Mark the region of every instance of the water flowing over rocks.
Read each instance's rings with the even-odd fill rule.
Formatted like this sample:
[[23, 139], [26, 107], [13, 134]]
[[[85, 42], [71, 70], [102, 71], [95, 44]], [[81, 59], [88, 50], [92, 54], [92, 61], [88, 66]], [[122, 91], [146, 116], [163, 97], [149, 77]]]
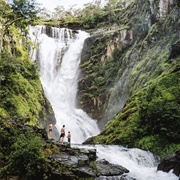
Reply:
[[62, 166], [66, 167], [71, 169], [71, 171], [61, 173], [61, 172], [57, 170], [57, 169], [52, 172], [52, 179], [61, 178], [76, 179], [77, 177], [81, 178], [92, 177], [97, 178], [95, 177], [106, 176], [111, 176], [111, 177], [115, 176], [119, 176], [125, 173], [127, 173], [130, 171], [125, 168], [119, 165], [112, 164], [105, 160], [96, 160], [96, 150], [94, 149], [81, 149], [73, 147], [72, 149], [69, 145], [54, 143], [58, 146], [61, 153], [59, 154], [55, 154], [50, 157], [50, 161], [51, 163], [54, 161]]
[[[71, 147], [69, 144], [65, 143], [66, 144], [57, 143], [56, 140], [52, 139], [48, 139], [47, 132], [45, 129], [40, 129], [36, 127], [32, 127], [25, 125], [22, 123], [17, 123], [13, 120], [9, 120], [9, 122], [13, 124], [12, 125], [17, 127], [21, 129], [22, 132], [29, 132], [35, 133], [41, 137], [44, 145], [42, 146], [46, 147], [47, 146], [52, 148], [52, 149], [56, 146], [57, 151], [48, 156], [47, 161], [46, 159], [49, 177], [47, 178], [50, 180], [64, 179], [70, 180], [89, 178], [94, 179], [101, 176], [120, 176], [124, 174], [129, 172], [129, 170], [119, 165], [112, 164], [105, 160], [98, 160], [97, 157], [96, 153], [96, 149], [88, 149], [75, 147]], [[17, 174], [15, 175], [10, 175], [9, 178], [12, 179], [18, 179], [19, 175]], [[2, 174], [1, 179], [5, 180], [5, 176], [4, 178]], [[38, 177], [35, 178], [38, 179]]]
[[[179, 11], [173, 11], [176, 13], [171, 13], [166, 21], [163, 21], [169, 13], [174, 2], [179, 2], [176, 0], [158, 0], [160, 1], [149, 0], [150, 5], [145, 0], [137, 2], [136, 9], [140, 8], [142, 4], [147, 6], [145, 12], [131, 19], [130, 23], [126, 23], [119, 29], [110, 28], [110, 30], [93, 35], [89, 39], [87, 34], [78, 44], [75, 44], [71, 47], [79, 47], [76, 49], [72, 48], [74, 54], [70, 53], [72, 57], [79, 60], [80, 50], [85, 39], [86, 39], [82, 50], [81, 63], [85, 63], [81, 78], [79, 81], [79, 92], [89, 96], [89, 101], [87, 96], [78, 95], [80, 100], [79, 104], [94, 118], [105, 120], [100, 126], [104, 127], [107, 121], [112, 119], [124, 106], [130, 95], [141, 86], [143, 87], [147, 86], [148, 79], [152, 74], [158, 64], [162, 64], [157, 72], [154, 76], [162, 73], [167, 67], [167, 61], [179, 56], [179, 31], [177, 18]], [[46, 129], [39, 129], [36, 127], [25, 126], [24, 124], [16, 124], [13, 120], [11, 123], [21, 129], [22, 133], [29, 131], [34, 132], [41, 135], [44, 146], [48, 146], [49, 153], [53, 147], [57, 147], [56, 152], [54, 151], [49, 155], [47, 160], [49, 176], [48, 179], [107, 179], [129, 179], [126, 176], [130, 168], [126, 169], [120, 165], [116, 165], [111, 162], [104, 159], [97, 160], [96, 149], [87, 149], [73, 148], [66, 144], [59, 144], [52, 139], [48, 140]], [[47, 50], [49, 50], [49, 44], [53, 44], [58, 45], [57, 40], [64, 39], [62, 45], [57, 54], [56, 49], [52, 55], [52, 79], [49, 81], [49, 74], [43, 79], [47, 80], [45, 86], [45, 90], [49, 89], [49, 91], [56, 89], [65, 82], [70, 82], [69, 76], [61, 83], [57, 77], [55, 83], [50, 84], [56, 75], [69, 74], [72, 70], [68, 71], [70, 66], [66, 70], [66, 66], [68, 58], [64, 58], [66, 63], [63, 64], [63, 57], [71, 46], [66, 45], [71, 43], [71, 36], [75, 38], [76, 32], [63, 29], [47, 27], [41, 28], [41, 34], [47, 35]], [[121, 135], [121, 129], [126, 129], [123, 127], [113, 130], [119, 124], [118, 120], [112, 125], [112, 129], [109, 125], [108, 130], [112, 130], [104, 133], [102, 136], [111, 135], [103, 142], [119, 144], [132, 144], [133, 148], [133, 141], [137, 143], [139, 139], [134, 140], [140, 134], [146, 133], [146, 129], [140, 129], [136, 121], [131, 121], [138, 113], [126, 122], [133, 125], [132, 131], [129, 131], [130, 139], [122, 139], [125, 137], [129, 137], [127, 132]], [[109, 67], [117, 70], [112, 70], [119, 74], [110, 73], [108, 82], [112, 82], [113, 76], [117, 76], [116, 84], [112, 89], [112, 84], [106, 83], [111, 87], [109, 92], [102, 90], [101, 93], [94, 94], [94, 84], [90, 81], [98, 76], [92, 76], [96, 61], [99, 61], [98, 70], [109, 63]], [[177, 175], [179, 175], [180, 163], [179, 164], [180, 152], [176, 152], [164, 158], [157, 168], [166, 172], [171, 170]], [[73, 106], [70, 108], [70, 112], [75, 111], [74, 116], [65, 121], [67, 126], [68, 121], [76, 118], [78, 123], [70, 123], [68, 128], [77, 124], [82, 127], [82, 138], [87, 132], [89, 133], [86, 137], [94, 135], [90, 132], [95, 129], [93, 123], [91, 131], [87, 127], [87, 121], [83, 122], [82, 113]], [[66, 119], [62, 115], [66, 108], [64, 108], [64, 94], [59, 98], [58, 103], [63, 101], [61, 114], [59, 111], [62, 106], [58, 106], [57, 111], [59, 115], [57, 119]], [[137, 110], [131, 106], [122, 117], [122, 123]], [[54, 126], [56, 122], [53, 113], [48, 114], [49, 104], [47, 103], [46, 111], [48, 122], [50, 119]], [[102, 74], [95, 88], [97, 89], [105, 83]], [[75, 98], [76, 93], [70, 98], [70, 104], [76, 104]], [[70, 83], [65, 93], [66, 96], [68, 91], [76, 81], [72, 79], [73, 84]], [[142, 139], [140, 145], [144, 145], [150, 138]], [[65, 67], [63, 73], [56, 71], [61, 67]], [[44, 128], [50, 123], [44, 122], [40, 122]], [[133, 16], [129, 11], [125, 20], [129, 20], [128, 17]], [[167, 128], [160, 128], [165, 136]], [[122, 164], [122, 157], [119, 156], [118, 164]], [[57, 58], [57, 63], [54, 65], [54, 54]], [[119, 65], [118, 69], [112, 66], [113, 63]], [[77, 87], [74, 85], [72, 92], [76, 92]], [[40, 54], [44, 55], [46, 51], [41, 52], [43, 53], [36, 54], [37, 58]], [[55, 92], [52, 99], [58, 99]], [[172, 29], [169, 22], [171, 22], [175, 24]], [[142, 38], [140, 42], [136, 41], [137, 37]], [[46, 72], [51, 69], [48, 63]], [[157, 20], [161, 20], [161, 24], [156, 24]], [[87, 93], [85, 88], [93, 90]], [[146, 120], [142, 115], [143, 125]], [[147, 129], [154, 129], [148, 124]], [[160, 32], [161, 29], [165, 31], [162, 35]], [[164, 48], [164, 53], [158, 49]], [[169, 99], [172, 96], [167, 92]], [[114, 157], [118, 158], [117, 151]], [[48, 61], [50, 63], [50, 58], [48, 53]], [[141, 133], [132, 134], [133, 131]], [[143, 173], [143, 179], [150, 179], [145, 177]], [[136, 159], [141, 162], [143, 160], [138, 158]], [[169, 33], [170, 37], [164, 37]], [[174, 132], [173, 128], [169, 134]], [[88, 62], [90, 66], [85, 66]], [[118, 137], [123, 137], [120, 141]], [[9, 179], [19, 179], [14, 177]], [[116, 140], [111, 141], [112, 137]], [[157, 175], [154, 179], [158, 180]], [[112, 58], [113, 54], [117, 55]], [[176, 71], [180, 70], [176, 67]], [[76, 134], [80, 134], [78, 130]], [[1, 170], [0, 172], [0, 180], [1, 178]], [[177, 33], [174, 32], [177, 28]], [[57, 107], [55, 102], [54, 107]], [[153, 143], [150, 140], [149, 144]], [[172, 41], [173, 44], [168, 43]], [[66, 85], [62, 87], [67, 87], [67, 83]]]

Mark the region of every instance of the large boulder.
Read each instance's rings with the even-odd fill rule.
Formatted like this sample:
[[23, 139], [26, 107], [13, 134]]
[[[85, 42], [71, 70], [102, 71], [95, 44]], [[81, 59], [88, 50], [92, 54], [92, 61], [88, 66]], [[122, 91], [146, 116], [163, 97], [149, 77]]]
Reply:
[[94, 179], [98, 177], [110, 177], [123, 176], [124, 174], [129, 172], [129, 170], [119, 165], [112, 164], [105, 160], [98, 160], [96, 154], [96, 150], [94, 149], [75, 148], [75, 147], [71, 148], [69, 145], [56, 143], [60, 151], [60, 153], [51, 155], [50, 165], [56, 162], [59, 166], [64, 167], [63, 173], [57, 168], [58, 169], [53, 169], [51, 172], [52, 176], [50, 177], [53, 177], [52, 180], [57, 178], [61, 179], [62, 178], [68, 179], [79, 178], [89, 178], [87, 177]]
[[107, 161], [104, 159], [97, 161], [96, 162], [98, 172], [98, 176], [118, 176], [128, 172], [130, 171], [125, 168], [119, 165], [112, 164]]
[[177, 175], [178, 177], [180, 174], [180, 150], [177, 150], [177, 151], [169, 155], [162, 159], [162, 160], [159, 165], [158, 164], [157, 170], [161, 170], [165, 172], [168, 172], [173, 169], [173, 173]]

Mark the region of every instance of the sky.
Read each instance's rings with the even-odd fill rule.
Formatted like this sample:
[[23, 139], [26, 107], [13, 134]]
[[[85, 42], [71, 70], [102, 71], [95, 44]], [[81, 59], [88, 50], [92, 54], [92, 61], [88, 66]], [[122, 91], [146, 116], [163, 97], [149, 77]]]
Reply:
[[52, 11], [58, 6], [62, 6], [66, 9], [69, 9], [71, 6], [76, 5], [76, 6], [74, 7], [79, 8], [83, 6], [83, 4], [89, 3], [94, 1], [92, 0], [36, 0], [36, 2], [42, 4], [41, 8], [42, 7], [44, 7], [49, 10]]

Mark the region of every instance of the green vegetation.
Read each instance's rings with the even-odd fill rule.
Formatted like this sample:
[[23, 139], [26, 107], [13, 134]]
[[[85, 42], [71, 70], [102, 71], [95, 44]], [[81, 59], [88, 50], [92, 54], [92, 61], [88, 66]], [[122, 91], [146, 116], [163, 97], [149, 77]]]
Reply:
[[9, 1], [12, 3], [8, 4], [6, 0], [0, 0], [0, 53], [5, 52], [5, 51], [11, 54], [16, 55], [22, 55], [23, 51], [22, 41], [28, 33], [28, 29], [27, 27], [37, 21], [37, 15], [40, 10], [38, 6], [35, 2], [34, 0], [17, 0]]
[[0, 168], [2, 173], [7, 175], [12, 174], [18, 175], [21, 177], [19, 178], [24, 178], [25, 173], [27, 178], [31, 179], [34, 177], [41, 176], [43, 177], [46, 173], [48, 171], [46, 163], [46, 159], [47, 157], [45, 153], [46, 151], [43, 150], [43, 146], [41, 137], [34, 133], [30, 131], [26, 130], [25, 132], [20, 128], [17, 126], [15, 126], [13, 121], [0, 121], [1, 127], [0, 131], [1, 135], [0, 139], [1, 143], [0, 152], [1, 150], [1, 163], [4, 162], [4, 166]]
[[[0, 160], [3, 165], [0, 171], [7, 176], [14, 174], [22, 178], [32, 179], [37, 176], [41, 179], [48, 179], [49, 167], [47, 164], [47, 159], [53, 153], [58, 154], [59, 150], [56, 146], [52, 146], [44, 141], [41, 136], [32, 129], [39, 126], [42, 121], [46, 121], [48, 116], [53, 113], [49, 103], [44, 95], [39, 78], [37, 64], [31, 62], [28, 56], [29, 46], [33, 44], [27, 41], [25, 37], [28, 33], [27, 29], [28, 25], [39, 24], [43, 24], [60, 27], [68, 27], [74, 29], [84, 29], [97, 35], [93, 37], [87, 48], [87, 58], [82, 61], [81, 67], [83, 75], [83, 90], [79, 96], [81, 101], [81, 105], [89, 114], [105, 123], [109, 121], [99, 135], [88, 140], [95, 143], [129, 145], [129, 147], [136, 147], [148, 150], [162, 156], [166, 155], [180, 148], [180, 66], [180, 53], [179, 28], [180, 24], [179, 15], [179, 4], [175, 3], [170, 6], [168, 15], [160, 20], [156, 17], [159, 12], [159, 1], [154, 1], [152, 7], [150, 7], [149, 1], [143, 0], [137, 1], [133, 1], [127, 6], [126, 1], [120, 0], [109, 0], [106, 5], [102, 8], [99, 0], [94, 4], [90, 3], [83, 9], [71, 9], [66, 11], [61, 7], [57, 7], [52, 18], [45, 10], [43, 14], [39, 15], [39, 9], [34, 0], [16, 0], [12, 2], [15, 4], [9, 4], [4, 0], [0, 0], [0, 98], [1, 102], [0, 107], [0, 140], [1, 144], [0, 149]], [[52, 166], [57, 169], [62, 173], [68, 171], [68, 168], [53, 161]], [[97, 171], [96, 163], [92, 162], [89, 166]], [[24, 124], [28, 125], [27, 129], [23, 131]], [[150, 11], [153, 6], [154, 14]]]
[[91, 162], [89, 166], [93, 169], [97, 171], [98, 171], [97, 167], [96, 162]]
[[126, 105], [115, 118], [114, 120], [109, 121], [104, 129], [94, 140], [95, 143], [116, 144], [129, 144], [129, 146], [133, 146], [148, 150], [155, 153], [163, 156], [180, 148], [180, 131], [178, 127], [180, 126], [180, 98], [180, 83], [179, 79], [180, 75], [180, 64], [173, 65], [173, 67], [166, 71], [154, 81], [155, 80], [150, 81], [147, 86], [134, 95], [127, 101]]
[[36, 64], [31, 62], [29, 58], [29, 49], [31, 42], [25, 40], [25, 36], [27, 33], [27, 26], [31, 24], [36, 21], [39, 10], [36, 5], [35, 1], [27, 1], [23, 0], [13, 1], [13, 3], [9, 5], [6, 1], [0, 0], [0, 10], [1, 14], [0, 21], [0, 62], [0, 100], [1, 98], [0, 110], [1, 112], [0, 117], [5, 119], [10, 118], [16, 119], [32, 125], [39, 125], [41, 120], [47, 120], [47, 113], [52, 113], [49, 103], [45, 97], [42, 88], [38, 73], [38, 69]]
[[[87, 142], [128, 145], [131, 147], [137, 147], [151, 151], [162, 156], [172, 152], [180, 148], [180, 140], [178, 127], [180, 127], [179, 121], [180, 117], [179, 110], [180, 106], [179, 97], [179, 47], [179, 31], [178, 26], [180, 22], [177, 15], [179, 11], [176, 3], [172, 8], [165, 18], [159, 21], [154, 17], [147, 19], [149, 6], [148, 1], [141, 1], [135, 1], [126, 8], [114, 12], [119, 21], [115, 20], [117, 24], [120, 23], [120, 27], [126, 27], [125, 29], [115, 28], [109, 35], [104, 34], [93, 39], [90, 45], [89, 54], [90, 58], [83, 61], [82, 67], [84, 75], [84, 84], [87, 85], [83, 92], [81, 106], [94, 117], [100, 119], [100, 123], [102, 127], [103, 122], [109, 121], [98, 137], [87, 139]], [[96, 112], [100, 110], [94, 102], [94, 98], [98, 99], [101, 105], [101, 114], [97, 116]], [[111, 55], [107, 56], [109, 45], [112, 45]], [[154, 7], [154, 11], [158, 11], [158, 1]], [[125, 35], [126, 39], [119, 38], [118, 34]], [[148, 23], [152, 23], [150, 28]], [[132, 31], [132, 40], [130, 37]]]
[[[21, 134], [17, 137], [16, 142], [12, 145], [11, 150], [11, 152], [7, 159], [8, 163], [8, 168], [7, 166], [8, 171], [19, 171], [19, 173], [25, 173], [27, 177], [35, 177], [40, 174], [42, 170], [46, 168], [45, 160], [43, 156], [44, 156], [42, 150], [42, 144], [41, 139], [34, 134], [30, 133], [24, 133], [26, 134]], [[32, 160], [30, 162], [30, 159], [34, 159]]]
[[[53, 15], [49, 15], [48, 11], [45, 10], [41, 12], [40, 21], [39, 19], [38, 24], [42, 24], [60, 27], [66, 27], [74, 29], [83, 29], [87, 31], [90, 31], [95, 32], [95, 30], [98, 30], [102, 28], [107, 30], [115, 27], [118, 29], [120, 28], [122, 20], [124, 20], [124, 16], [127, 18], [126, 14], [124, 14], [126, 9], [125, 7], [126, 5], [126, 1], [124, 0], [110, 0], [106, 1], [106, 3], [102, 8], [101, 1], [97, 0], [93, 3], [89, 3], [85, 4], [84, 8], [79, 8], [71, 7], [70, 9], [66, 10], [61, 6], [55, 8]], [[134, 0], [129, 0], [129, 2], [133, 1]]]
[[28, 123], [32, 125], [39, 125], [40, 114], [44, 114], [44, 117], [41, 118], [45, 118], [46, 110], [44, 104], [48, 103], [44, 96], [38, 74], [37, 75], [36, 65], [31, 63], [28, 59], [23, 61], [20, 57], [13, 57], [6, 55], [8, 54], [3, 54], [0, 59], [0, 86], [0, 96], [1, 102], [0, 107], [2, 112], [7, 112], [0, 115], [1, 118], [10, 117], [19, 120], [23, 121], [24, 123]]
[[38, 4], [34, 1], [36, 0], [14, 0], [9, 2], [11, 3], [8, 3], [4, 0], [0, 0], [0, 7], [2, 28], [3, 29], [5, 30], [3, 35], [5, 35], [13, 24], [23, 32], [27, 32], [26, 29], [27, 26], [32, 24], [33, 22], [37, 20], [37, 15], [40, 10], [38, 7]]

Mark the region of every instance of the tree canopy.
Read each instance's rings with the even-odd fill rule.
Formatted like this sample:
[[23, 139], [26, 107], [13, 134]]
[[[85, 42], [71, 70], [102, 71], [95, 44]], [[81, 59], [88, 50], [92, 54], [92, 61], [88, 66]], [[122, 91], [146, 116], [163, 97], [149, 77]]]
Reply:
[[0, 0], [0, 12], [1, 20], [0, 22], [6, 31], [3, 33], [7, 32], [8, 28], [13, 24], [17, 27], [21, 29], [23, 31], [25, 30], [27, 26], [33, 24], [34, 21], [37, 20], [38, 16], [37, 15], [40, 11], [39, 4], [36, 3], [35, 0], [14, 0], [10, 1]]

